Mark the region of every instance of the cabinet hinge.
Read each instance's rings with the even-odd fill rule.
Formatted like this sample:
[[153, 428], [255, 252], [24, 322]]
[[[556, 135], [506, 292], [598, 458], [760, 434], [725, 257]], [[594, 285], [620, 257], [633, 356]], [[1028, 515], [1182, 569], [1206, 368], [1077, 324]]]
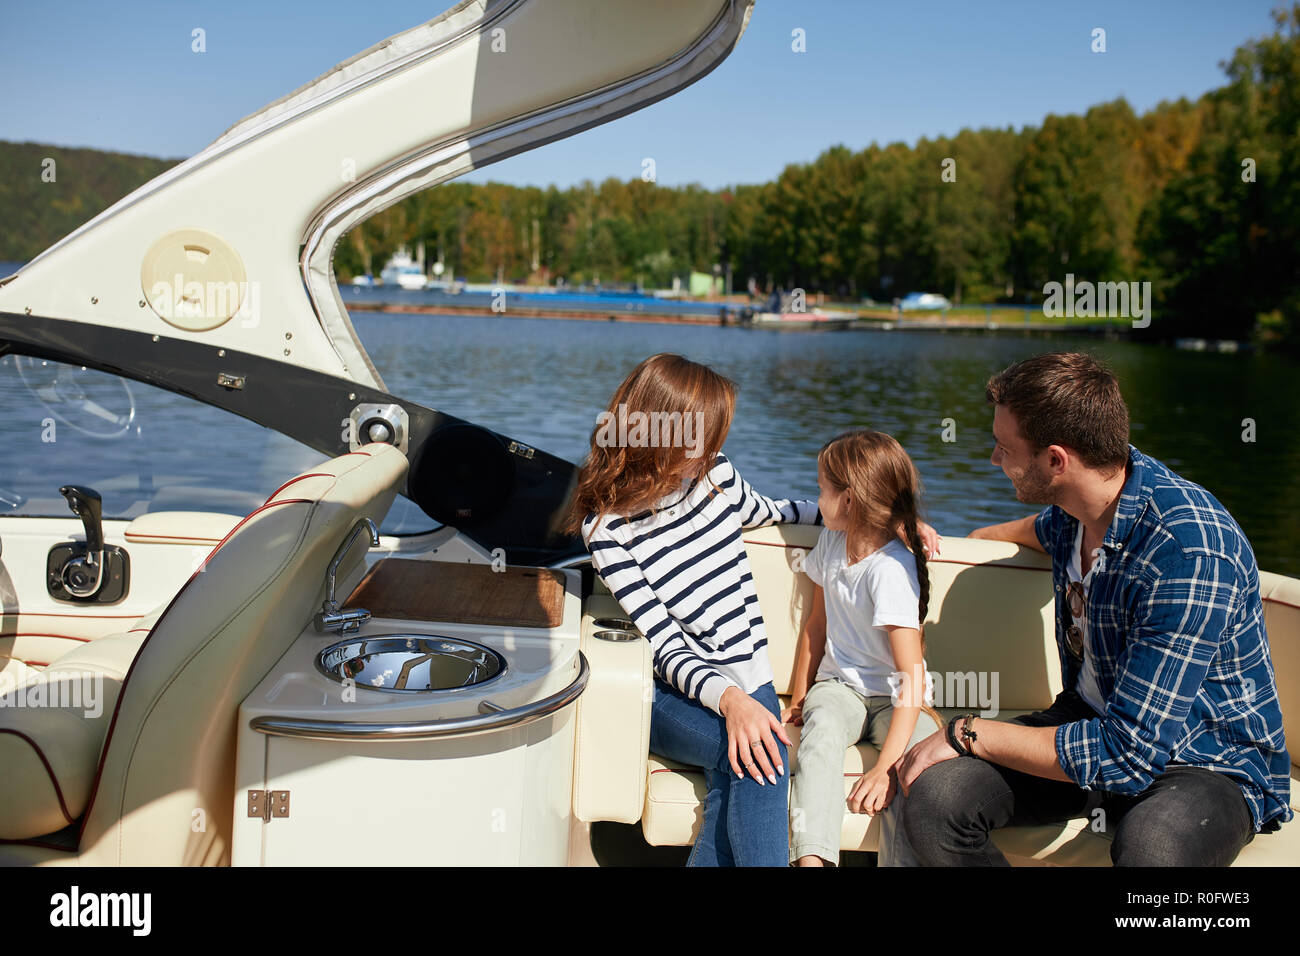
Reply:
[[268, 823], [273, 817], [286, 818], [290, 816], [290, 790], [248, 790], [248, 818], [261, 818]]

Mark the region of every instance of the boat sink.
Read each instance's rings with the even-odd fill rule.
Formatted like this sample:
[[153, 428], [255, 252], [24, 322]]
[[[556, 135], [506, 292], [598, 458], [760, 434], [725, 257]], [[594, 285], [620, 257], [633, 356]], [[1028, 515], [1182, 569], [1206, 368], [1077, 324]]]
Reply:
[[399, 693], [422, 693], [451, 690], [482, 684], [499, 676], [506, 671], [506, 660], [498, 653], [484, 646], [461, 639], [432, 634], [400, 633], [368, 638], [353, 638], [331, 645], [319, 653], [316, 659], [317, 668], [328, 677], [341, 683], [348, 680], [369, 689]]

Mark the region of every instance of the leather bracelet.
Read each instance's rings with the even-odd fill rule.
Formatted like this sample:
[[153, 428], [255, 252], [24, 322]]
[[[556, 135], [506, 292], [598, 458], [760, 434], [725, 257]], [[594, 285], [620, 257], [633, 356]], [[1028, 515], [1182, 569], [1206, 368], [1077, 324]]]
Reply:
[[960, 756], [967, 756], [971, 755], [969, 750], [957, 738], [955, 732], [955, 723], [966, 715], [955, 715], [948, 723], [946, 729], [946, 736], [949, 744]]
[[978, 734], [970, 727], [977, 715], [973, 713], [970, 714], [963, 715], [964, 721], [962, 728], [961, 739], [966, 745], [968, 754], [979, 759], [977, 755], [974, 754], [972, 742], [978, 738]]

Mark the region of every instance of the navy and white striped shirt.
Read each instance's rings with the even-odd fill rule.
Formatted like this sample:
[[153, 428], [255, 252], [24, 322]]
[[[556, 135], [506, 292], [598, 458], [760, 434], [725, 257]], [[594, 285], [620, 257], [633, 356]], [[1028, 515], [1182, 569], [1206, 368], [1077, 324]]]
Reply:
[[821, 522], [816, 502], [768, 498], [754, 491], [722, 454], [718, 455], [705, 480], [697, 480], [652, 510], [629, 516], [588, 516], [582, 527], [596, 570], [624, 610], [650, 642], [656, 676], [717, 713], [725, 688], [736, 685], [748, 694], [773, 680], [764, 625], [741, 531], [779, 522], [813, 524]]

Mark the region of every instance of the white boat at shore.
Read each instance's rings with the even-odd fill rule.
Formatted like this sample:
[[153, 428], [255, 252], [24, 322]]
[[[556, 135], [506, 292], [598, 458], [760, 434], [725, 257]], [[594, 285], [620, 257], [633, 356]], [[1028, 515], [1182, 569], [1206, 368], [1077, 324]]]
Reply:
[[429, 281], [421, 268], [412, 258], [406, 248], [401, 248], [386, 263], [380, 274], [381, 282], [385, 285], [394, 285], [407, 290], [417, 291], [428, 287]]
[[[0, 635], [0, 866], [561, 865], [632, 862], [630, 855], [599, 858], [593, 828], [636, 823], [648, 845], [689, 845], [702, 817], [703, 775], [649, 752], [651, 652], [596, 577], [581, 543], [553, 531], [573, 481], [573, 463], [389, 391], [344, 308], [330, 264], [338, 239], [374, 213], [421, 189], [649, 105], [709, 74], [741, 39], [752, 0], [505, 0], [467, 4], [372, 48], [238, 123], [201, 152], [115, 204], [0, 283], [0, 352], [74, 379], [82, 367], [149, 384], [242, 418], [310, 449], [313, 458], [286, 470], [265, 459], [254, 496], [237, 488], [229, 448], [201, 433], [188, 451], [210, 464], [202, 485], [157, 481], [178, 449], [142, 444], [149, 477], [111, 489], [130, 506], [104, 512], [101, 494], [55, 474], [28, 495], [0, 491], [4, 628]], [[1001, 716], [1047, 705], [1060, 686], [1047, 559], [1009, 544], [952, 539], [932, 566], [929, 664], [943, 675], [996, 672]], [[817, 528], [765, 528], [746, 535], [779, 693], [789, 691], [795, 642], [812, 586], [795, 568]], [[1300, 580], [1260, 575], [1287, 730], [1300, 740]], [[1016, 862], [1108, 864], [1109, 839], [1084, 820], [999, 831], [998, 843]], [[39, 402], [76, 403], [103, 434], [120, 434], [138, 413], [127, 387], [121, 413], [34, 383], [30, 407], [4, 409], [27, 424]], [[1237, 860], [1241, 865], [1294, 865], [1300, 857], [1300, 826], [1257, 838]], [[875, 850], [879, 821], [848, 814], [841, 848]], [[384, 526], [396, 502], [432, 517], [436, 529], [403, 535]], [[876, 759], [865, 743], [845, 753], [846, 790]], [[345, 138], [359, 176], [341, 185], [330, 161]], [[971, 704], [960, 681], [940, 680], [947, 713]], [[522, 57], [488, 53], [500, 30]]]
[[819, 309], [814, 309], [806, 312], [759, 312], [754, 314], [750, 324], [756, 328], [783, 331], [835, 331], [849, 328], [856, 320], [856, 316], [848, 313], [827, 311]]

